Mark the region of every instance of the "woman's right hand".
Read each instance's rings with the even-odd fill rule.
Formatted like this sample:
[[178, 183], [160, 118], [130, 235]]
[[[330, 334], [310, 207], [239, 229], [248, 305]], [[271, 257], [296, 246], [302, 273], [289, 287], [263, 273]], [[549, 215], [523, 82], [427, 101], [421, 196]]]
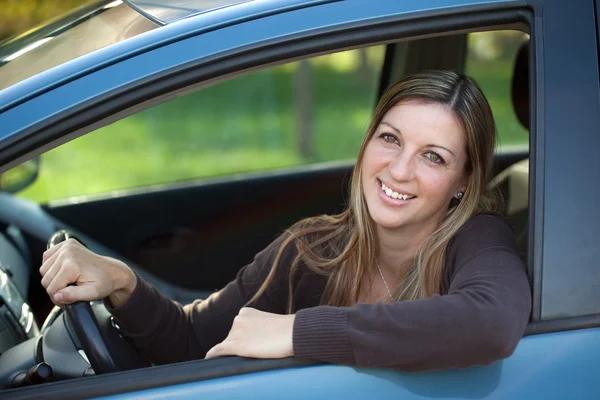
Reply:
[[69, 304], [74, 302], [98, 300], [107, 297], [113, 307], [118, 307], [126, 302], [136, 286], [136, 278], [131, 269], [121, 261], [108, 257], [98, 255], [92, 252], [76, 240], [70, 239], [53, 246], [43, 254], [43, 263], [40, 269], [42, 277], [41, 283], [46, 290], [54, 304], [59, 305]]

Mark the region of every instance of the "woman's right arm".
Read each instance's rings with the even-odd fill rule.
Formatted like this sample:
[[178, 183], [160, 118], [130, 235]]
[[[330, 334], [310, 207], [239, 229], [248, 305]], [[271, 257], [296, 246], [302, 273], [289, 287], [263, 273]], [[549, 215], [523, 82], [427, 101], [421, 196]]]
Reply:
[[[124, 336], [128, 338], [144, 357], [156, 364], [162, 364], [203, 358], [208, 350], [225, 339], [239, 311], [256, 292], [269, 272], [275, 253], [282, 241], [278, 240], [256, 255], [253, 262], [240, 270], [235, 280], [205, 300], [197, 300], [190, 304], [183, 306], [162, 295], [156, 288], [143, 280], [121, 261], [97, 255], [71, 239], [59, 244], [44, 254], [44, 262], [40, 270], [43, 276], [42, 283], [55, 303], [59, 305], [84, 300], [104, 299], [107, 307], [117, 321]], [[286, 285], [272, 285], [272, 289], [268, 290], [253, 306], [264, 311], [285, 313]], [[66, 286], [74, 282], [78, 286]]]

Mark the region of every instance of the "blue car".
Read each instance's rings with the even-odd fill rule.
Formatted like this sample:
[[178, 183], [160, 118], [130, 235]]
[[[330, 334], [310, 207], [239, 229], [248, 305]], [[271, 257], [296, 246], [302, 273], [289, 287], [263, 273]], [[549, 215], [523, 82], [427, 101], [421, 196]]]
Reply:
[[[600, 157], [599, 0], [261, 0], [108, 0], [90, 3], [65, 16], [0, 44], [0, 398], [21, 399], [279, 398], [408, 399], [600, 399], [600, 207]], [[514, 229], [531, 284], [533, 307], [527, 331], [512, 355], [489, 365], [452, 370], [411, 373], [394, 370], [300, 362], [293, 359], [261, 360], [229, 357], [156, 366], [147, 364], [128, 344], [102, 303], [83, 304], [66, 312], [54, 308], [40, 282], [38, 270], [48, 240], [56, 231], [67, 230], [96, 252], [123, 260], [169, 297], [182, 303], [207, 296], [234, 278], [237, 271], [289, 225], [303, 217], [340, 212], [344, 208], [349, 177], [373, 107], [384, 89], [405, 74], [425, 69], [449, 69], [468, 74], [479, 82], [493, 108], [499, 135], [493, 184], [506, 196], [506, 216]]]

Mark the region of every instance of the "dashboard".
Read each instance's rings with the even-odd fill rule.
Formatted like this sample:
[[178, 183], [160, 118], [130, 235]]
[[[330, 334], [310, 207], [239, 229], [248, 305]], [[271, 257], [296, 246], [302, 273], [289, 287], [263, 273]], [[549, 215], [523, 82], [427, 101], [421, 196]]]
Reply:
[[28, 296], [29, 282], [32, 265], [25, 240], [21, 232], [17, 227], [11, 225], [5, 226], [0, 236], [0, 355], [23, 341], [33, 338], [39, 334], [39, 329], [35, 320], [34, 315], [26, 300]]
[[[42, 207], [36, 203], [0, 191], [0, 390], [91, 375], [95, 374], [92, 359], [88, 359], [82, 342], [89, 342], [89, 336], [82, 332], [77, 332], [77, 320], [62, 308], [54, 307], [41, 327], [37, 326], [45, 315], [34, 315], [35, 310], [39, 311], [37, 301], [33, 308], [27, 302], [33, 300], [43, 288], [30, 286], [41, 280], [38, 270], [44, 245], [55, 232], [64, 229], [74, 233], [92, 251], [124, 261], [141, 276], [170, 298], [184, 303], [206, 294], [177, 287], [154, 276], [92, 238], [53, 217]], [[90, 303], [90, 309], [101, 338], [110, 348], [115, 366], [119, 370], [139, 368], [148, 365], [121, 335], [110, 314], [101, 301]]]

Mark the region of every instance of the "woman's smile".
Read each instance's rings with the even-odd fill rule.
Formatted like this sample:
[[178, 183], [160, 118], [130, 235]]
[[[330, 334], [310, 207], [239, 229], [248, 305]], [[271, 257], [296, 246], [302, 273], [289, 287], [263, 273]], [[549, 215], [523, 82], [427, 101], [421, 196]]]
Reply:
[[398, 190], [387, 185], [379, 179], [377, 179], [377, 183], [380, 188], [380, 195], [385, 203], [394, 206], [402, 206], [407, 204], [418, 197], [407, 191], [402, 190]]

